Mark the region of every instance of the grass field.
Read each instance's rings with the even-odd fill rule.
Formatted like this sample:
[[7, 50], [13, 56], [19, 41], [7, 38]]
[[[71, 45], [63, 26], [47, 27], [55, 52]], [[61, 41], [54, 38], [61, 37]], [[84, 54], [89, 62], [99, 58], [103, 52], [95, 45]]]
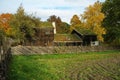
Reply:
[[12, 62], [10, 66], [9, 75], [9, 80], [120, 80], [120, 51], [108, 51], [104, 52], [93, 52], [74, 54], [55, 54], [37, 55], [31, 55], [27, 56], [23, 55], [19, 55], [13, 56]]

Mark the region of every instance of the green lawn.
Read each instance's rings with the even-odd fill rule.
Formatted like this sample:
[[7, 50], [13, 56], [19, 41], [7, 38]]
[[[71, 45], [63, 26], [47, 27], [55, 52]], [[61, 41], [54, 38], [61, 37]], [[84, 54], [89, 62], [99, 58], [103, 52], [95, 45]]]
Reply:
[[10, 64], [10, 69], [8, 73], [9, 75], [9, 80], [120, 80], [120, 52], [118, 51], [107, 51], [105, 52], [92, 52], [75, 54], [55, 54], [37, 55], [31, 55], [27, 56], [23, 55], [14, 55], [12, 61], [11, 66]]

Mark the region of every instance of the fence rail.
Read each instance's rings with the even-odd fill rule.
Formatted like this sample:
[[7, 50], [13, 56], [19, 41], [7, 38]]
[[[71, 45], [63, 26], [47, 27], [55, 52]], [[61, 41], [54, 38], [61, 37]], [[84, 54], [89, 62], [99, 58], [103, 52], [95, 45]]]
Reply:
[[92, 52], [101, 51], [116, 50], [120, 50], [120, 47], [114, 46], [49, 46], [45, 47], [39, 46], [15, 46], [17, 47], [12, 47], [11, 50], [13, 55], [25, 55], [40, 54], [58, 54], [63, 53], [61, 54], [66, 53], [73, 53], [88, 52]]
[[9, 63], [11, 56], [11, 49], [8, 39], [2, 36], [0, 36], [0, 80], [7, 80], [7, 75]]

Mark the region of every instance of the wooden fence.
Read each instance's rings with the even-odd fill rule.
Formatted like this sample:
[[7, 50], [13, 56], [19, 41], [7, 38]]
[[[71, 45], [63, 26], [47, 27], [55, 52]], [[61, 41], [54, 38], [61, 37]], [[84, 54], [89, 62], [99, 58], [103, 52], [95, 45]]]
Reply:
[[1, 35], [0, 36], [0, 80], [7, 80], [7, 76], [8, 68], [11, 56], [11, 51], [10, 44], [8, 39]]
[[94, 52], [105, 51], [116, 50], [120, 50], [120, 47], [118, 46], [119, 47], [115, 46], [45, 46], [47, 47], [39, 46], [14, 46], [16, 47], [12, 47], [11, 50], [13, 55], [26, 55], [41, 54], [61, 54], [66, 53], [64, 54], [69, 53], [74, 53], [89, 52]]

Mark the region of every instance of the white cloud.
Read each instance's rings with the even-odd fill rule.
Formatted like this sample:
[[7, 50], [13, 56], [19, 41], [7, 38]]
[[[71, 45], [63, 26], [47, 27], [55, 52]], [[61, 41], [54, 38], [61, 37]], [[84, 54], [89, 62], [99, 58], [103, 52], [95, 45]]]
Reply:
[[[71, 17], [75, 14], [80, 15], [82, 12], [83, 14], [83, 12], [85, 8], [86, 7], [92, 4], [96, 1], [98, 0], [11, 0], [14, 1], [10, 3], [10, 1], [8, 0], [2, 0], [2, 4], [1, 2], [0, 5], [2, 5], [0, 9], [1, 12], [0, 13], [4, 12], [3, 11], [13, 12], [11, 13], [15, 12], [18, 7], [19, 7], [20, 3], [22, 3], [24, 8], [25, 8], [25, 12], [29, 13], [28, 14], [32, 13], [36, 13], [37, 16], [41, 18], [43, 19], [41, 20], [46, 20], [50, 15], [54, 15], [59, 16], [61, 17], [63, 21], [70, 22]], [[105, 0], [101, 0], [99, 1], [103, 1]], [[12, 4], [13, 6], [11, 6]], [[13, 4], [14, 2], [14, 5]]]
[[69, 23], [70, 22], [70, 18], [75, 14], [80, 15], [80, 13], [83, 11], [78, 10], [80, 11], [73, 10], [72, 12], [70, 8], [70, 10], [63, 10], [59, 9], [61, 10], [57, 9], [40, 9], [42, 8], [38, 9], [30, 8], [32, 9], [28, 10], [26, 8], [26, 12], [29, 13], [35, 12], [37, 14], [35, 15], [42, 18], [42, 20], [45, 20], [49, 18], [49, 16], [54, 15], [61, 17], [63, 21], [65, 21]]
[[[75, 14], [79, 15], [82, 14], [86, 7], [92, 4], [96, 1], [98, 0], [37, 0], [32, 3], [33, 5], [32, 7], [30, 4], [28, 8], [30, 8], [25, 10], [29, 11], [27, 12], [37, 12], [37, 16], [39, 16], [43, 19], [41, 20], [46, 20], [50, 15], [54, 15], [59, 16], [61, 17], [63, 21], [67, 21], [69, 23], [72, 16]], [[28, 1], [30, 0], [26, 0], [27, 1], [26, 3], [30, 2]], [[31, 8], [29, 7], [34, 8], [32, 9], [30, 9]]]

